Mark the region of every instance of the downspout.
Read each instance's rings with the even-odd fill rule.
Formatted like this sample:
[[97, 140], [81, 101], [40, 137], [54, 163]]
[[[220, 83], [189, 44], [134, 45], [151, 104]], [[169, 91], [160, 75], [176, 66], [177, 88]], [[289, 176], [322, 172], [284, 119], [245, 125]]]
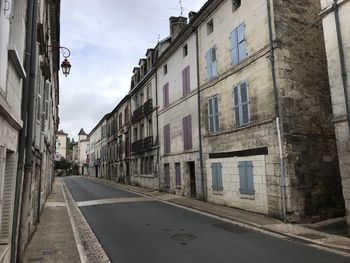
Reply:
[[156, 134], [157, 132], [156, 136], [158, 144], [157, 147], [157, 163], [156, 161], [158, 168], [157, 166], [158, 176], [158, 191], [160, 191], [161, 187], [160, 188], [161, 184], [160, 168], [159, 163], [160, 165], [160, 151], [159, 132], [159, 127], [158, 108], [158, 72], [156, 67], [155, 70], [155, 82], [156, 100]]
[[283, 129], [282, 131], [283, 123], [282, 114], [280, 104], [277, 85], [276, 78], [275, 59], [274, 50], [273, 35], [270, 0], [266, 0], [267, 5], [269, 33], [269, 47], [271, 68], [273, 89], [275, 104], [276, 125], [278, 142], [279, 153], [280, 167], [281, 183], [282, 202], [283, 218], [284, 222], [287, 222], [286, 205], [285, 180], [284, 157], [282, 142], [283, 142]]
[[201, 103], [200, 90], [200, 86], [199, 61], [199, 43], [198, 28], [195, 29], [196, 41], [196, 53], [197, 59], [196, 57], [197, 75], [197, 95], [198, 121], [198, 126], [199, 146], [199, 152], [200, 164], [201, 178], [202, 196], [203, 194], [202, 198], [205, 202], [207, 199], [207, 187], [206, 183], [207, 181], [205, 177], [204, 179], [204, 173], [203, 156], [202, 135], [201, 126], [202, 128], [201, 113]]
[[338, 5], [337, 0], [333, 0], [333, 6], [335, 21], [336, 30], [338, 46], [340, 63], [341, 69], [341, 73], [342, 79], [345, 98], [345, 102], [347, 118], [348, 125], [349, 131], [350, 133], [350, 114], [349, 99], [349, 95], [347, 87], [347, 77], [345, 63], [344, 58], [344, 54], [342, 36], [340, 28], [339, 15]]
[[21, 116], [23, 123], [23, 127], [19, 134], [18, 151], [18, 167], [16, 177], [15, 195], [11, 241], [11, 262], [16, 262], [17, 260], [18, 235], [20, 212], [21, 195], [24, 167], [25, 148], [28, 125], [27, 111], [29, 103], [29, 81], [30, 75], [27, 73], [31, 72], [31, 62], [33, 58], [32, 50], [33, 48], [33, 42], [36, 46], [36, 39], [33, 40], [33, 32], [36, 31], [37, 4], [37, 0], [28, 0], [27, 4], [27, 8], [26, 19], [27, 17], [26, 27], [27, 29], [26, 34], [24, 58], [24, 69], [27, 74], [24, 80], [22, 88], [22, 97]]

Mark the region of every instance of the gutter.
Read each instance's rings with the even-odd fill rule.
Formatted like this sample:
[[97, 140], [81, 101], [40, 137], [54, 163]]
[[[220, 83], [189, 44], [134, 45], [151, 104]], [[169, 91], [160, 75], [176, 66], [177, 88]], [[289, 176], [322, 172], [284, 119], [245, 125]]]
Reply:
[[196, 57], [197, 69], [197, 94], [198, 102], [197, 100], [198, 114], [198, 126], [199, 146], [200, 167], [201, 173], [201, 178], [202, 196], [203, 194], [202, 198], [205, 202], [207, 199], [207, 188], [206, 181], [207, 183], [206, 177], [206, 173], [204, 177], [203, 155], [202, 136], [201, 126], [202, 128], [201, 113], [201, 100], [200, 87], [199, 82], [200, 84], [199, 63], [199, 37], [198, 28], [197, 26], [195, 30], [196, 40], [196, 53], [197, 59]]
[[[22, 91], [22, 97], [21, 116], [23, 123], [23, 128], [20, 132], [18, 146], [18, 166], [16, 178], [14, 206], [11, 243], [11, 262], [16, 262], [17, 260], [18, 234], [19, 232], [21, 195], [24, 169], [25, 158], [26, 142], [29, 118], [27, 118], [27, 112], [30, 101], [29, 96], [30, 82], [31, 76], [27, 73], [32, 72], [32, 60], [36, 60], [35, 53], [36, 38], [33, 37], [36, 35], [36, 22], [38, 5], [37, 0], [28, 0], [27, 5], [27, 12], [26, 16], [27, 20], [26, 25], [26, 34], [24, 60], [24, 66], [26, 74], [26, 77], [23, 82]], [[31, 151], [31, 144], [29, 150]]]
[[276, 124], [278, 144], [279, 152], [280, 170], [280, 174], [281, 178], [280, 185], [282, 196], [282, 203], [281, 201], [284, 222], [287, 222], [286, 204], [285, 181], [284, 157], [283, 146], [283, 118], [280, 103], [277, 84], [276, 77], [275, 61], [274, 46], [273, 35], [270, 0], [266, 0], [268, 17], [269, 35], [269, 46], [271, 69], [273, 89], [274, 94], [275, 106], [274, 104], [276, 119]]
[[344, 49], [339, 19], [339, 12], [337, 0], [333, 0], [333, 6], [335, 22], [337, 38], [339, 54], [340, 63], [341, 75], [343, 87], [343, 89], [345, 97], [345, 104], [346, 110], [347, 120], [349, 131], [350, 133], [350, 114], [349, 97], [349, 93], [347, 87], [347, 78], [345, 62], [344, 57]]

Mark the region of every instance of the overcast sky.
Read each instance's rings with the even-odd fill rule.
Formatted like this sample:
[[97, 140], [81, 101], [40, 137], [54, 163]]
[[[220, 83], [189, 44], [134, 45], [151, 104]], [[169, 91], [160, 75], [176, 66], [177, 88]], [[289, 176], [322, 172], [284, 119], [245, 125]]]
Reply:
[[[106, 113], [110, 112], [128, 92], [130, 88], [130, 82], [133, 68], [138, 65], [139, 59], [144, 57], [147, 49], [155, 46], [159, 38], [163, 39], [169, 35], [169, 16], [180, 16], [179, 0], [130, 0], [126, 1], [118, 0], [104, 0], [100, 1], [84, 0], [61, 0], [61, 45], [69, 48], [71, 52], [69, 59], [72, 65], [70, 76], [64, 77], [60, 72], [60, 125], [59, 129], [63, 129], [71, 137], [76, 137], [82, 127], [88, 134]], [[188, 11], [198, 11], [207, 0], [181, 0], [184, 8], [184, 16], [188, 17]]]

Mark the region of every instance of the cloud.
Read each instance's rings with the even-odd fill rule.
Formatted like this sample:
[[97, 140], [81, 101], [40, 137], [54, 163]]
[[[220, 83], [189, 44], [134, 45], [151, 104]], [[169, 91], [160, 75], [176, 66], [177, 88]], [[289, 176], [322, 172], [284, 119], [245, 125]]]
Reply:
[[[64, 129], [71, 137], [76, 137], [81, 127], [87, 132], [90, 132], [104, 115], [112, 110], [117, 104], [129, 91], [133, 67], [137, 66], [139, 59], [144, 57], [147, 49], [156, 45], [158, 37], [165, 38], [169, 33], [168, 17], [173, 16], [179, 16], [178, 0], [170, 0], [166, 1], [152, 0], [143, 1], [137, 0], [122, 1], [118, 0], [105, 0], [98, 4], [91, 0], [62, 0], [61, 7], [61, 45], [68, 47], [71, 51], [70, 61], [72, 65], [71, 73], [67, 78], [60, 76], [60, 129]], [[198, 11], [205, 1], [201, 0], [182, 0], [185, 10], [185, 15], [191, 10]]]

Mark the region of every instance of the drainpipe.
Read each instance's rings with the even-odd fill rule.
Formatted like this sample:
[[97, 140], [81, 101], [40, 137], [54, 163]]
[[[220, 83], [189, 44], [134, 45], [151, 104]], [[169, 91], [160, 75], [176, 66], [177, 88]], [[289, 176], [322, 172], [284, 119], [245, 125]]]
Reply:
[[282, 203], [283, 217], [284, 222], [287, 222], [286, 205], [285, 181], [284, 157], [282, 142], [283, 144], [283, 122], [282, 115], [279, 98], [277, 84], [276, 80], [275, 59], [274, 51], [273, 34], [271, 14], [271, 7], [270, 0], [266, 0], [267, 6], [269, 29], [269, 46], [270, 58], [272, 78], [273, 89], [274, 95], [275, 105], [276, 125], [278, 142], [279, 152], [280, 168], [281, 182]]
[[343, 84], [343, 88], [345, 97], [345, 102], [347, 118], [348, 125], [349, 131], [350, 133], [350, 112], [349, 99], [349, 95], [347, 87], [347, 77], [345, 63], [344, 58], [344, 54], [342, 36], [340, 28], [339, 15], [338, 5], [337, 0], [333, 0], [333, 6], [335, 21], [336, 30], [338, 46], [340, 63], [341, 69], [341, 75]]
[[196, 53], [197, 59], [196, 57], [197, 75], [197, 95], [198, 121], [198, 126], [199, 146], [200, 167], [201, 175], [201, 183], [203, 199], [205, 202], [207, 199], [207, 187], [206, 183], [207, 181], [205, 177], [204, 179], [204, 173], [203, 156], [202, 135], [201, 126], [202, 128], [201, 113], [201, 106], [200, 87], [199, 82], [200, 84], [199, 63], [199, 43], [198, 28], [195, 29], [196, 39]]
[[28, 0], [27, 5], [27, 12], [26, 16], [27, 20], [26, 25], [26, 34], [24, 60], [24, 68], [26, 73], [26, 77], [23, 82], [22, 91], [22, 97], [21, 116], [23, 123], [23, 127], [19, 134], [18, 151], [18, 167], [16, 177], [15, 195], [14, 206], [11, 243], [11, 262], [13, 263], [17, 261], [18, 234], [20, 213], [21, 195], [24, 167], [25, 159], [24, 161], [26, 146], [26, 140], [28, 129], [28, 123], [30, 118], [28, 108], [31, 98], [29, 98], [30, 94], [29, 90], [30, 88], [30, 77], [32, 61], [36, 59], [33, 52], [33, 48], [35, 51], [36, 40], [33, 36], [34, 32], [36, 34], [37, 3], [37, 0]]
[[156, 100], [156, 104], [155, 104], [157, 108], [156, 109], [156, 128], [157, 132], [156, 136], [158, 144], [157, 147], [157, 159], [158, 181], [158, 191], [160, 191], [161, 182], [160, 169], [160, 150], [159, 133], [159, 126], [158, 109], [158, 77], [157, 68], [155, 68], [155, 82]]

